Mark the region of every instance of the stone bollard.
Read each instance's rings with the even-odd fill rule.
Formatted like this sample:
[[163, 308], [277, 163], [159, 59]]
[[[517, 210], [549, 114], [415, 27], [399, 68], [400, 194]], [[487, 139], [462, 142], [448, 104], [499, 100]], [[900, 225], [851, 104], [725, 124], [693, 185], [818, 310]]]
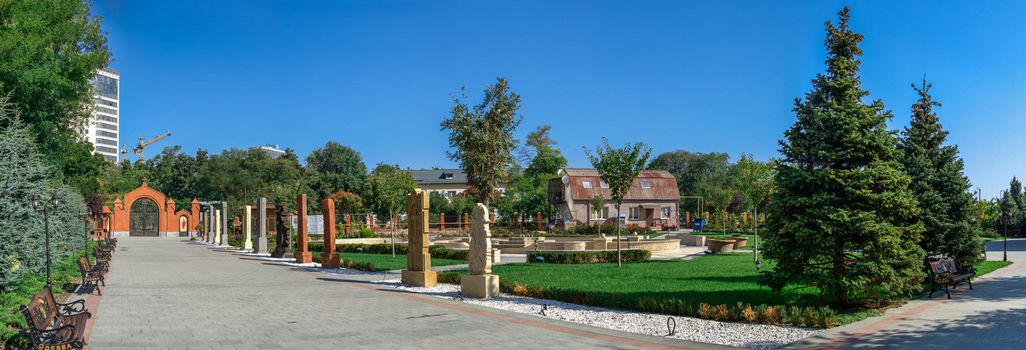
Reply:
[[499, 276], [491, 274], [491, 269], [494, 251], [491, 247], [491, 237], [488, 222], [488, 209], [484, 204], [478, 203], [474, 208], [472, 216], [471, 243], [469, 262], [470, 274], [461, 278], [461, 294], [468, 297], [479, 298], [488, 298], [499, 295]]

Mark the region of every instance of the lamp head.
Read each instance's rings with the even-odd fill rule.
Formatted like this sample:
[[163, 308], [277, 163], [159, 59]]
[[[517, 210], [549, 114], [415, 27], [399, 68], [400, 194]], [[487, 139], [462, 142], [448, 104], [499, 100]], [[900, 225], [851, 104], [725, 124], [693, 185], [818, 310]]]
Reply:
[[39, 209], [40, 207], [41, 200], [41, 196], [37, 194], [35, 195], [33, 195], [31, 199], [31, 204], [34, 209]]

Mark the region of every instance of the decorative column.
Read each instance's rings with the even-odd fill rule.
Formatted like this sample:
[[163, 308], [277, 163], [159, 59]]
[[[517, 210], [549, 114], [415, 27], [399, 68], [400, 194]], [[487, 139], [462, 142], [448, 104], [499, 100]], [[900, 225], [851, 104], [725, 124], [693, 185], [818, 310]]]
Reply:
[[337, 228], [335, 218], [335, 209], [334, 200], [327, 198], [322, 201], [321, 207], [324, 219], [323, 247], [321, 255], [321, 268], [336, 269], [340, 267], [341, 261], [340, 257], [335, 251], [335, 244]]
[[491, 274], [492, 256], [494, 253], [491, 248], [490, 239], [491, 235], [487, 219], [489, 210], [483, 203], [477, 203], [473, 210], [471, 222], [471, 242], [469, 262], [470, 274], [461, 278], [461, 295], [477, 298], [488, 298], [499, 295], [499, 276]]
[[536, 213], [536, 229], [537, 231], [541, 231], [542, 229], [542, 215], [540, 211]]
[[215, 228], [214, 233], [214, 245], [222, 245], [222, 241], [221, 230], [222, 230], [221, 219], [222, 214], [220, 210], [214, 210], [214, 224]]
[[254, 253], [259, 254], [268, 254], [267, 239], [267, 202], [266, 198], [259, 198], [257, 201], [257, 233], [254, 244]]
[[244, 220], [244, 230], [243, 245], [242, 249], [248, 251], [253, 249], [252, 232], [252, 205], [246, 205], [244, 211], [245, 209]]
[[439, 232], [443, 232], [445, 229], [445, 213], [443, 212], [439, 214], [440, 217]]
[[469, 217], [468, 213], [464, 213], [463, 216], [463, 228], [464, 232], [469, 232], [470, 227], [469, 224]]
[[222, 201], [221, 204], [222, 208], [220, 222], [219, 220], [221, 239], [221, 245], [229, 245], [228, 240], [228, 221], [229, 211], [227, 206], [227, 202]]
[[344, 232], [347, 237], [350, 233], [351, 217], [349, 214], [346, 214], [345, 217], [345, 223]]
[[296, 262], [301, 264], [310, 263], [312, 262], [312, 255], [308, 248], [309, 237], [307, 230], [307, 197], [305, 193], [297, 196], [297, 217], [298, 227], [297, 229], [298, 239], [296, 251]]
[[407, 257], [407, 269], [401, 271], [401, 281], [405, 284], [424, 287], [434, 287], [437, 283], [437, 274], [431, 270], [431, 262], [429, 250], [429, 196], [422, 189], [417, 189], [406, 199], [406, 204], [409, 226], [408, 232], [409, 246]]

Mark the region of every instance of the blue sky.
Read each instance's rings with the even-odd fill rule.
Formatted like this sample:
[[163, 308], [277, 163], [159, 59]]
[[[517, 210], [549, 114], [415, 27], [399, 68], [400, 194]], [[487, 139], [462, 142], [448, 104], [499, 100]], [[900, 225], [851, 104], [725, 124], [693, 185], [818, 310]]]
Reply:
[[810, 80], [824, 69], [824, 23], [846, 4], [852, 7], [854, 29], [865, 35], [862, 74], [864, 87], [894, 112], [893, 129], [906, 126], [915, 94], [909, 85], [925, 76], [933, 82], [941, 120], [966, 161], [966, 173], [985, 197], [996, 196], [1014, 174], [1026, 177], [1026, 44], [1026, 23], [1019, 17], [1026, 12], [1026, 2], [892, 1], [376, 1], [156, 1], [94, 0], [94, 12], [102, 17], [116, 61], [111, 66], [122, 73], [121, 140], [128, 143], [169, 130], [175, 134], [153, 147], [180, 144], [188, 152], [276, 144], [295, 149], [302, 157], [331, 139], [359, 150], [368, 166], [383, 162], [414, 168], [449, 167], [446, 137], [438, 127], [463, 85], [474, 103], [483, 88], [502, 75], [523, 98], [521, 137], [539, 124], [549, 124], [571, 166], [589, 166], [581, 146], [595, 146], [604, 135], [614, 144], [643, 140], [657, 153], [677, 149], [728, 152], [735, 160], [742, 151], [763, 159], [777, 156], [777, 142], [793, 121], [792, 100], [810, 90]]

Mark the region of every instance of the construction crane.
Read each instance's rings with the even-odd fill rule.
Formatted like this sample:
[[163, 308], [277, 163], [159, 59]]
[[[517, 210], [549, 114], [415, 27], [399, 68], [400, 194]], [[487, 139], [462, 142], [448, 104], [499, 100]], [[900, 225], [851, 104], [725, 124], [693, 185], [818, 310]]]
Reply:
[[[144, 148], [171, 135], [170, 130], [164, 133], [147, 141], [143, 136], [139, 138], [137, 146], [133, 148], [133, 152], [137, 155], [139, 161], [145, 161], [144, 152]], [[127, 145], [124, 145], [122, 152], [122, 159], [124, 159], [127, 152]]]

